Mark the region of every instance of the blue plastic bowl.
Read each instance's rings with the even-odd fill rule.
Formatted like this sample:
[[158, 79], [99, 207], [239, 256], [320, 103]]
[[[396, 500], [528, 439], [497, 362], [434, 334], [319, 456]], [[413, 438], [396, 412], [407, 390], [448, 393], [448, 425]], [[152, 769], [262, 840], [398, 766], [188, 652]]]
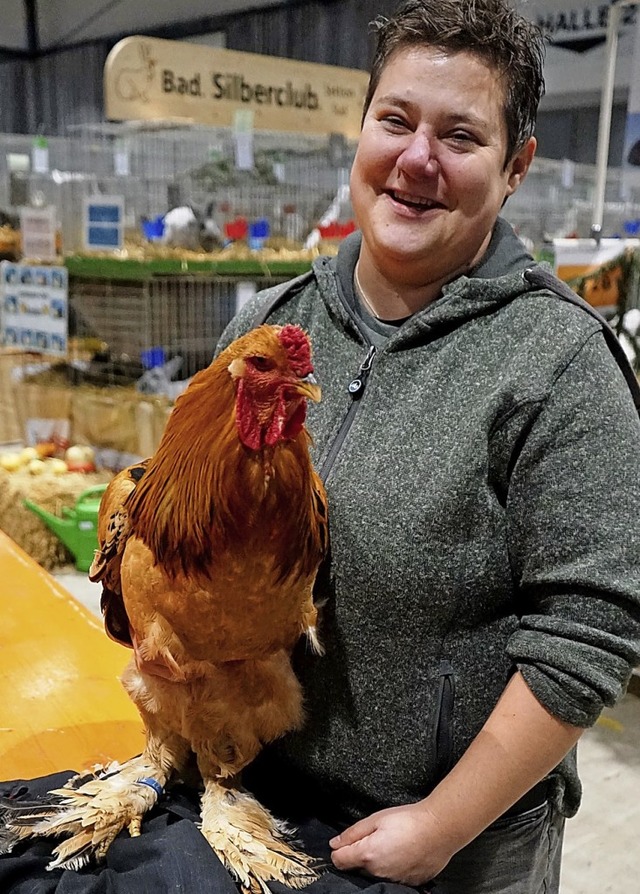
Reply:
[[141, 224], [143, 236], [148, 240], [153, 241], [162, 238], [164, 231], [164, 220], [163, 216], [159, 216], [151, 220], [142, 220]]

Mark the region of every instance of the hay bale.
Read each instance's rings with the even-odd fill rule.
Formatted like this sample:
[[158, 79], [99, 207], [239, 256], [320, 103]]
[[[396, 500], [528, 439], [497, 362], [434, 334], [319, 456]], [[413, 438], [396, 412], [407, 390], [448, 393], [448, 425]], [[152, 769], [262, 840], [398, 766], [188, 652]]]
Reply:
[[87, 444], [100, 449], [115, 451], [129, 457], [146, 457], [155, 451], [172, 405], [170, 400], [164, 396], [139, 394], [134, 387], [117, 386], [103, 387], [90, 384], [65, 384], [64, 375], [60, 368], [53, 367], [16, 384], [14, 388], [22, 439], [30, 445], [37, 440], [50, 440], [53, 433], [67, 437], [71, 443]]
[[13, 378], [13, 373], [27, 362], [29, 355], [25, 353], [2, 348], [0, 352], [0, 443], [5, 444], [22, 441], [23, 435], [23, 430], [21, 426], [20, 417], [15, 397], [15, 384]]
[[10, 473], [0, 469], [0, 528], [44, 568], [50, 571], [74, 562], [73, 556], [49, 527], [37, 516], [23, 505], [23, 500], [27, 498], [53, 514], [60, 515], [63, 506], [73, 508], [80, 493], [91, 486], [107, 482], [113, 477], [111, 472], [103, 471], [92, 473], [69, 473], [62, 475], [42, 474], [35, 477], [25, 470]]

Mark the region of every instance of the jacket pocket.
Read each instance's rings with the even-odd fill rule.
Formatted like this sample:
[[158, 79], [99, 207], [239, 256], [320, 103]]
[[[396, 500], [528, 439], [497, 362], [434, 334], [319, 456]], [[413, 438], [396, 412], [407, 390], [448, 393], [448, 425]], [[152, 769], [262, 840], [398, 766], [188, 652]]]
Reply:
[[453, 761], [453, 716], [455, 689], [455, 682], [453, 666], [448, 659], [442, 659], [439, 666], [439, 678], [438, 697], [434, 722], [434, 741], [433, 745], [435, 757], [436, 784], [450, 771]]

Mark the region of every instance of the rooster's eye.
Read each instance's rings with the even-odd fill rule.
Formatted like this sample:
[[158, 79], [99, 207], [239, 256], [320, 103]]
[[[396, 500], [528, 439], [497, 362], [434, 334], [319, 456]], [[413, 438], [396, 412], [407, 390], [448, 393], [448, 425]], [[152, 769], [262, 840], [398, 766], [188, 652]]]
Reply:
[[260, 371], [267, 371], [273, 367], [273, 361], [266, 357], [262, 356], [255, 356], [250, 358], [250, 361], [255, 368]]

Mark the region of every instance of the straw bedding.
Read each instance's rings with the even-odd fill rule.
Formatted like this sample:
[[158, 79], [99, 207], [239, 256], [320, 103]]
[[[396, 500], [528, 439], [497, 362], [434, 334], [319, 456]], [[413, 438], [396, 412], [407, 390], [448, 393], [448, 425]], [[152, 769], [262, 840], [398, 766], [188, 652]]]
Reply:
[[74, 559], [72, 555], [50, 528], [31, 511], [23, 505], [23, 500], [27, 498], [52, 513], [60, 516], [63, 505], [72, 509], [80, 493], [87, 488], [110, 480], [112, 472], [100, 471], [93, 473], [69, 473], [62, 475], [42, 474], [35, 477], [26, 471], [8, 472], [0, 468], [0, 528], [41, 565], [49, 571], [73, 563]]

